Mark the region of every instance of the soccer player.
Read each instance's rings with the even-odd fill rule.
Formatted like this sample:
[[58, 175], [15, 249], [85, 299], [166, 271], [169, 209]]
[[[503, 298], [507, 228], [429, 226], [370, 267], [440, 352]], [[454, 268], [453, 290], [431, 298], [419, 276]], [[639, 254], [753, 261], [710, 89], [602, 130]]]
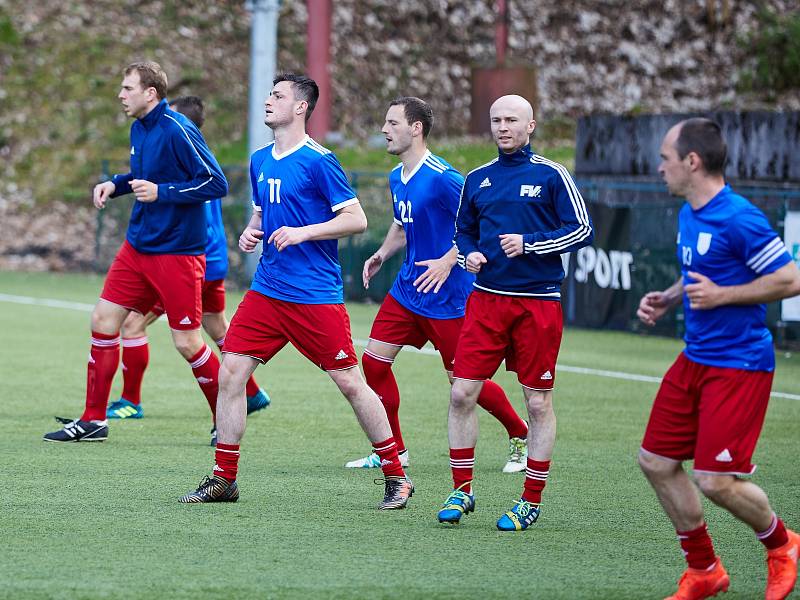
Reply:
[[205, 202], [227, 195], [227, 180], [196, 126], [185, 116], [170, 109], [166, 100], [167, 76], [156, 62], [131, 63], [125, 70], [119, 98], [127, 115], [135, 119], [131, 127], [130, 172], [94, 186], [94, 205], [101, 210], [110, 198], [133, 192], [136, 198], [124, 242], [109, 269], [101, 296], [91, 316], [91, 350], [89, 355], [85, 411], [79, 419], [56, 418], [65, 427], [44, 436], [44, 440], [59, 442], [104, 441], [108, 435], [106, 412], [111, 384], [119, 362], [120, 329], [130, 310], [145, 314], [159, 301], [164, 305], [176, 348], [189, 363], [201, 389], [214, 412], [218, 387], [219, 361], [203, 341], [200, 331], [202, 316], [201, 294], [205, 267], [204, 251], [206, 243]]
[[[397, 383], [391, 369], [395, 357], [406, 343], [419, 348], [429, 341], [439, 350], [445, 370], [452, 384], [452, 365], [466, 303], [474, 277], [461, 268], [451, 271], [456, 262], [456, 251], [452, 238], [463, 178], [460, 174], [441, 158], [430, 153], [426, 141], [434, 122], [432, 109], [425, 101], [414, 97], [400, 97], [390, 104], [382, 131], [386, 138], [388, 153], [399, 156], [402, 162], [389, 175], [389, 184], [393, 201], [394, 220], [381, 247], [364, 263], [363, 284], [368, 289], [370, 280], [390, 257], [405, 247], [405, 261], [373, 324], [368, 344], [362, 358], [362, 364], [368, 385], [378, 394], [385, 408], [403, 466], [408, 466], [408, 453], [402, 437], [398, 414], [400, 399]], [[525, 469], [527, 425], [516, 413], [502, 389], [494, 382], [486, 381], [477, 402], [500, 421], [508, 431], [510, 450], [503, 472], [518, 472]], [[374, 452], [367, 457], [347, 463], [345, 467], [362, 468], [380, 467], [380, 458]]]
[[[222, 218], [221, 199], [205, 202], [207, 235], [205, 279], [202, 290], [202, 327], [221, 350], [229, 323], [225, 315], [225, 292], [224, 281], [228, 268], [227, 242]], [[130, 311], [121, 329], [123, 389], [121, 397], [108, 406], [107, 419], [144, 418], [141, 403], [141, 390], [142, 380], [149, 361], [149, 349], [146, 328], [164, 313], [163, 305], [157, 304], [145, 315]], [[185, 95], [170, 102], [170, 108], [186, 116], [201, 130], [205, 120], [204, 107], [201, 97]], [[252, 376], [247, 383], [248, 414], [266, 408], [270, 403], [269, 396], [257, 384]], [[216, 433], [215, 427], [212, 431], [212, 445], [215, 445]]]
[[337, 250], [337, 239], [364, 231], [368, 222], [336, 156], [306, 135], [306, 123], [319, 97], [318, 85], [308, 77], [287, 73], [274, 78], [274, 88], [265, 103], [265, 124], [274, 131], [275, 141], [252, 154], [250, 167], [254, 212], [250, 222], [240, 237], [240, 249], [252, 253], [260, 239], [266, 240], [251, 287], [233, 317], [223, 351], [217, 425], [219, 434], [212, 477], [206, 477], [196, 490], [179, 499], [186, 503], [235, 501], [240, 497], [236, 481], [241, 440], [246, 426], [245, 383], [259, 363], [266, 363], [289, 342], [331, 377], [350, 404], [380, 459], [385, 481], [385, 494], [379, 509], [396, 509], [405, 507], [414, 487], [403, 471], [384, 408], [361, 375], [351, 336], [349, 320], [343, 301], [343, 285]]
[[504, 531], [524, 530], [539, 518], [542, 491], [548, 476], [556, 432], [556, 420], [552, 402], [556, 362], [562, 334], [560, 287], [564, 274], [560, 255], [590, 244], [593, 238], [592, 225], [583, 200], [565, 167], [533, 153], [528, 142], [536, 126], [531, 105], [521, 96], [509, 95], [498, 98], [490, 108], [491, 131], [499, 149], [499, 157], [467, 174], [458, 213], [455, 238], [459, 263], [476, 276], [456, 352], [449, 416], [450, 462], [455, 486], [438, 515], [439, 522], [458, 523], [463, 515], [475, 509], [475, 499], [472, 487], [475, 448], [478, 434], [475, 406], [485, 381], [493, 375], [505, 357], [507, 370], [516, 371], [524, 394], [529, 417], [527, 472], [521, 499], [497, 521], [497, 528]]
[[772, 338], [765, 321], [767, 302], [800, 294], [800, 274], [781, 240], [771, 228], [762, 212], [724, 183], [727, 148], [718, 125], [709, 119], [691, 118], [671, 127], [661, 145], [659, 170], [671, 194], [687, 199], [680, 212], [677, 253], [683, 275], [667, 290], [648, 292], [640, 301], [638, 316], [645, 324], [652, 325], [672, 307], [683, 302], [686, 348], [667, 372], [654, 401], [639, 455], [639, 464], [675, 528], [688, 566], [672, 599], [680, 600], [708, 598], [728, 589], [729, 577], [713, 547], [704, 518], [700, 496], [681, 463], [693, 458], [695, 483], [706, 497], [751, 527], [766, 550], [768, 571], [766, 593], [767, 600], [784, 599], [792, 590], [796, 579], [800, 535], [787, 529], [772, 509], [764, 490], [745, 478], [756, 470], [751, 460], [766, 414], [775, 364]]

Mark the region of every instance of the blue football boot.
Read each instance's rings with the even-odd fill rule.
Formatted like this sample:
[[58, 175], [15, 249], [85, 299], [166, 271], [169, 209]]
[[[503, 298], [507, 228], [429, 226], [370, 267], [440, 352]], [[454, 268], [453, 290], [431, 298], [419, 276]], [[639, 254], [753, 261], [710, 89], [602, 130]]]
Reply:
[[267, 407], [271, 404], [271, 399], [264, 389], [259, 388], [259, 390], [255, 395], [247, 396], [247, 416], [254, 412], [261, 410]]
[[458, 524], [462, 516], [475, 510], [475, 499], [473, 494], [466, 493], [461, 489], [472, 482], [468, 482], [460, 486], [451, 493], [444, 502], [443, 507], [438, 513], [438, 519], [440, 523], [445, 523]]
[[520, 499], [511, 510], [507, 512], [498, 519], [497, 524], [497, 528], [502, 531], [521, 531], [526, 529], [537, 520], [541, 510], [540, 504], [536, 504]]
[[119, 398], [107, 407], [107, 419], [140, 419], [144, 417], [142, 405], [137, 405], [123, 398]]

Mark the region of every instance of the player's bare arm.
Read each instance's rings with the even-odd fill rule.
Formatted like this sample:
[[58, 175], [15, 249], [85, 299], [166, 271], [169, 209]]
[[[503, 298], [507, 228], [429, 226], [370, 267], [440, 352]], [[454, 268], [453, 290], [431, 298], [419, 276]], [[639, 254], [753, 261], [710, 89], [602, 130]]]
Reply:
[[485, 256], [480, 252], [475, 251], [470, 253], [466, 258], [465, 262], [466, 270], [471, 273], [478, 273], [481, 269], [482, 265], [486, 264], [487, 260]]
[[359, 203], [356, 203], [338, 210], [334, 218], [326, 222], [299, 227], [282, 226], [271, 233], [267, 241], [268, 245], [273, 243], [279, 252], [291, 245], [296, 245], [308, 241], [338, 239], [354, 234], [363, 232], [367, 226], [367, 219]]
[[107, 201], [114, 192], [116, 188], [115, 184], [109, 180], [96, 185], [93, 190], [93, 202], [96, 208], [103, 209]]
[[253, 214], [250, 221], [239, 238], [239, 247], [243, 252], [252, 253], [261, 239], [263, 239], [264, 232], [260, 228], [262, 217], [262, 213], [258, 210], [254, 210]]
[[652, 326], [671, 308], [681, 302], [683, 291], [683, 280], [681, 276], [674, 284], [664, 291], [650, 291], [642, 297], [637, 313], [638, 317], [645, 325]]
[[691, 308], [705, 310], [715, 308], [719, 306], [732, 304], [741, 305], [766, 303], [794, 296], [800, 294], [800, 273], [795, 263], [791, 262], [773, 272], [760, 277], [747, 284], [731, 286], [719, 286], [706, 276], [696, 272], [687, 273], [693, 282], [684, 286]]
[[501, 246], [506, 256], [510, 258], [522, 255], [523, 253], [523, 238], [522, 234], [501, 234], [499, 237]]
[[131, 188], [136, 197], [137, 201], [149, 203], [154, 202], [158, 199], [158, 186], [154, 183], [146, 180], [134, 179], [131, 182]]
[[393, 222], [390, 227], [382, 244], [377, 251], [366, 260], [363, 267], [362, 276], [363, 285], [365, 289], [369, 289], [369, 282], [380, 269], [383, 263], [389, 259], [401, 249], [405, 247], [407, 242], [403, 227]]
[[438, 293], [442, 286], [449, 276], [451, 271], [457, 260], [457, 249], [454, 245], [449, 252], [437, 259], [432, 259], [414, 262], [416, 266], [425, 266], [428, 268], [413, 283], [419, 293], [427, 293], [431, 291]]

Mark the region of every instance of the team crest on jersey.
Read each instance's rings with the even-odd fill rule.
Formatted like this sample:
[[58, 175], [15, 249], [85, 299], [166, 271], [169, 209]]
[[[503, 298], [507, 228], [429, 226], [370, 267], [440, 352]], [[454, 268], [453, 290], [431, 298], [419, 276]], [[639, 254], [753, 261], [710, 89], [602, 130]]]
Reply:
[[699, 255], [705, 255], [708, 251], [710, 247], [712, 237], [711, 233], [704, 232], [700, 232], [698, 236], [697, 243], [697, 250]]

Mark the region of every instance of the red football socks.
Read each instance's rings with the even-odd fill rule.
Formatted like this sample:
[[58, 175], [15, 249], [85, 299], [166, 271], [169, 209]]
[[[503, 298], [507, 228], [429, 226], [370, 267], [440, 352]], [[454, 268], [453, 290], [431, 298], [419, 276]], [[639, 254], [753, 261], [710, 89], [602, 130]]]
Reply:
[[402, 437], [399, 420], [399, 411], [400, 397], [397, 383], [392, 371], [393, 360], [365, 351], [362, 357], [362, 365], [367, 383], [372, 390], [378, 395], [385, 409], [392, 433], [397, 446], [398, 452], [404, 452], [406, 448]]
[[460, 489], [468, 494], [472, 494], [472, 484], [474, 463], [475, 447], [470, 448], [450, 448], [450, 464], [452, 472], [454, 485], [454, 489]]
[[238, 471], [238, 462], [240, 454], [240, 444], [226, 444], [218, 443], [215, 452], [215, 464], [213, 468], [213, 474], [232, 482], [236, 479]]
[[187, 361], [191, 364], [192, 371], [200, 387], [206, 398], [212, 413], [215, 419], [216, 404], [218, 392], [218, 375], [220, 363], [217, 357], [208, 346], [204, 344], [202, 348], [192, 357]]
[[391, 437], [386, 440], [372, 443], [374, 452], [381, 458], [381, 468], [385, 477], [405, 477], [405, 473], [400, 463], [397, 450], [397, 445]]
[[768, 550], [773, 550], [782, 546], [789, 541], [787, 531], [783, 522], [773, 513], [771, 525], [764, 532], [756, 532], [757, 537]]
[[88, 364], [87, 373], [86, 402], [84, 412], [81, 419], [86, 421], [93, 420], [102, 421], [106, 419], [106, 412], [109, 395], [114, 376], [118, 366], [120, 352], [119, 348], [120, 342], [119, 334], [109, 335], [92, 331], [91, 338], [91, 347]]
[[490, 380], [486, 380], [482, 388], [477, 400], [478, 405], [491, 414], [504, 426], [507, 431], [510, 438], [514, 437], [524, 439], [527, 437], [528, 427], [525, 421], [517, 414], [503, 390], [499, 385]]
[[677, 533], [680, 544], [689, 567], [693, 569], [703, 570], [707, 569], [715, 564], [716, 558], [712, 541], [708, 533], [705, 521], [701, 526], [693, 530], [682, 532], [678, 531]]
[[138, 406], [141, 401], [141, 387], [144, 374], [149, 362], [149, 349], [147, 336], [135, 338], [122, 338], [122, 361], [123, 385], [122, 398]]
[[522, 497], [523, 500], [536, 504], [541, 503], [541, 496], [549, 474], [550, 461], [538, 461], [528, 458], [527, 461], [526, 475]]

